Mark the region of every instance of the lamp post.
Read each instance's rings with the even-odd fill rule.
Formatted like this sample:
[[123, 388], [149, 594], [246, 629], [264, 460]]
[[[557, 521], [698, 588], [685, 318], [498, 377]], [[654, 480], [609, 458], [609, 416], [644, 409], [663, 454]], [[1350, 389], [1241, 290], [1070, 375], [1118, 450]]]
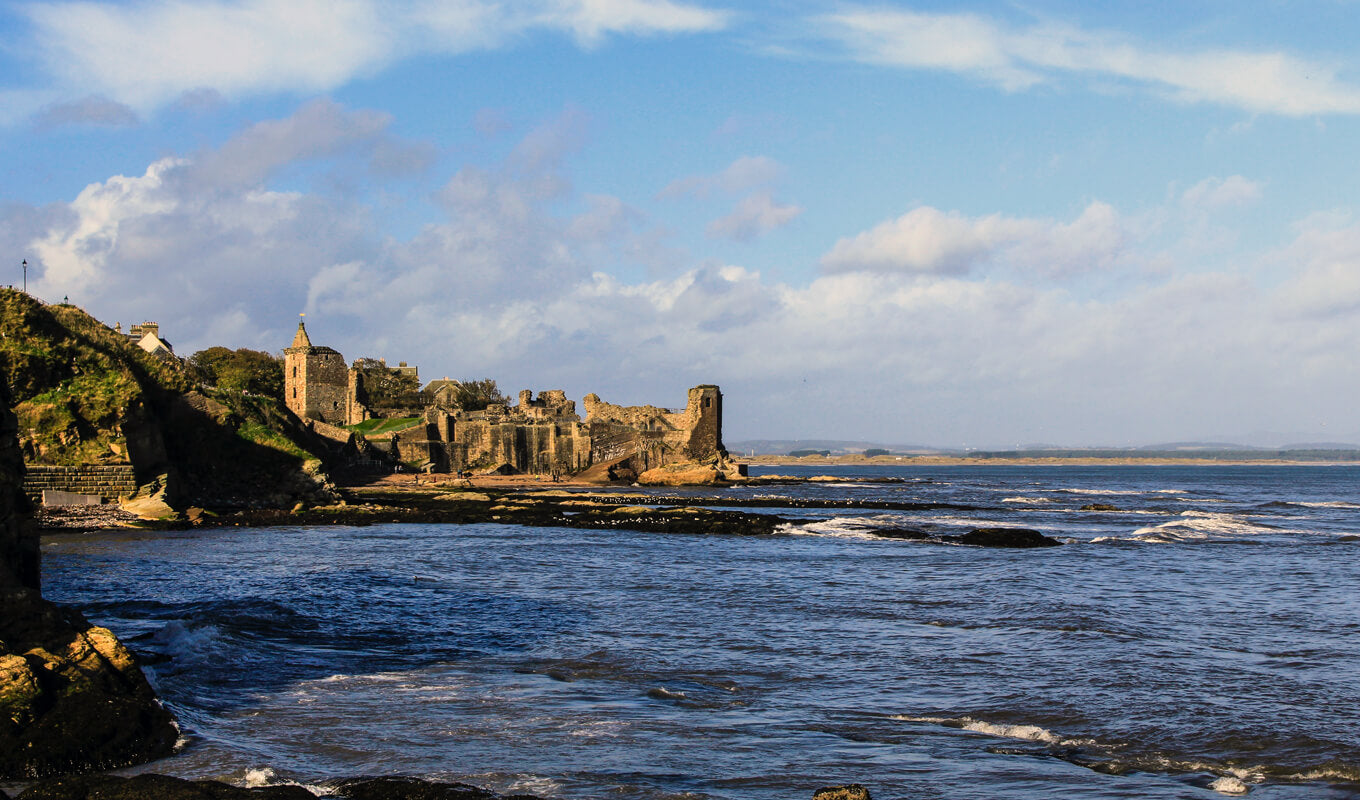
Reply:
[[27, 262], [25, 258], [22, 262], [23, 274], [23, 290], [26, 294], [26, 280]]

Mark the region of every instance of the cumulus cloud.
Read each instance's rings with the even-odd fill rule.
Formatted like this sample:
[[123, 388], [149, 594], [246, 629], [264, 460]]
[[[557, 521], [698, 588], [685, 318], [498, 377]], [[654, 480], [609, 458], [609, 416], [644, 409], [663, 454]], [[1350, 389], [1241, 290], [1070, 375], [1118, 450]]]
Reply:
[[1093, 202], [1072, 222], [1012, 217], [996, 214], [975, 218], [924, 206], [854, 236], [840, 239], [820, 261], [827, 272], [872, 271], [918, 274], [963, 275], [987, 264], [1001, 264], [1032, 273], [1053, 275], [1074, 273], [1108, 265], [1117, 257], [1127, 236], [1120, 215], [1107, 203]]
[[1260, 200], [1263, 195], [1263, 186], [1258, 182], [1252, 181], [1240, 175], [1233, 175], [1226, 178], [1213, 177], [1204, 179], [1192, 186], [1184, 192], [1181, 199], [1184, 206], [1197, 209], [1212, 210], [1221, 208], [1250, 205]]
[[1013, 92], [1066, 78], [1122, 81], [1158, 92], [1180, 102], [1226, 105], [1257, 113], [1291, 116], [1360, 113], [1360, 87], [1341, 79], [1333, 66], [1284, 53], [1211, 48], [1174, 50], [1148, 44], [1120, 34], [1086, 30], [1070, 25], [1043, 22], [1019, 27], [981, 14], [924, 12], [878, 7], [853, 7], [812, 19], [809, 36], [836, 42], [851, 59], [900, 68], [956, 72]]
[[[380, 356], [419, 364], [424, 376], [496, 377], [504, 388], [562, 388], [575, 398], [594, 390], [613, 402], [680, 404], [688, 386], [709, 381], [724, 386], [727, 437], [804, 435], [978, 445], [1035, 441], [1126, 443], [1192, 437], [1211, 431], [1299, 426], [1288, 419], [1299, 395], [1311, 397], [1310, 418], [1346, 429], [1360, 378], [1346, 361], [1360, 330], [1360, 227], [1341, 217], [1308, 219], [1261, 270], [1181, 264], [1169, 273], [1125, 281], [1101, 271], [1081, 272], [1081, 281], [1106, 281], [1087, 293], [1063, 276], [1106, 260], [1161, 258], [1145, 233], [1109, 205], [1093, 202], [1071, 220], [959, 215], [924, 206], [833, 247], [824, 273], [807, 283], [789, 283], [727, 261], [692, 263], [648, 277], [610, 264], [630, 257], [653, 223], [618, 198], [577, 189], [563, 176], [582, 141], [570, 113], [544, 123], [501, 163], [461, 167], [439, 193], [439, 211], [410, 236], [390, 237], [362, 201], [290, 182], [287, 192], [274, 183], [290, 164], [321, 158], [328, 167], [364, 170], [374, 144], [390, 136], [380, 120], [351, 109], [304, 106], [290, 118], [248, 128], [217, 149], [158, 160], [141, 173], [94, 182], [72, 200], [46, 209], [0, 206], [0, 241], [29, 255], [31, 290], [52, 300], [67, 294], [107, 321], [152, 318], [183, 351], [219, 344], [278, 350], [290, 341], [297, 312], [305, 309], [314, 340], [353, 356]], [[229, 155], [243, 166], [232, 171], [216, 163]], [[1231, 181], [1204, 183], [1207, 198]]]
[[743, 241], [747, 241], [787, 224], [801, 214], [804, 209], [795, 205], [778, 203], [766, 192], [756, 192], [742, 199], [731, 214], [713, 221], [708, 225], [706, 230], [709, 237]]
[[278, 91], [323, 92], [380, 70], [401, 59], [431, 54], [456, 54], [496, 47], [518, 36], [538, 31], [563, 32], [583, 46], [596, 46], [609, 35], [669, 35], [718, 30], [727, 25], [728, 13], [668, 0], [536, 0], [510, 4], [481, 0], [433, 1], [393, 4], [372, 0], [302, 0], [280, 3], [263, 0], [217, 0], [199, 3], [182, 0], [140, 0], [122, 5], [82, 2], [33, 3], [22, 7], [48, 78], [60, 87], [82, 87], [144, 112], [173, 101], [186, 92], [210, 89], [231, 97]]

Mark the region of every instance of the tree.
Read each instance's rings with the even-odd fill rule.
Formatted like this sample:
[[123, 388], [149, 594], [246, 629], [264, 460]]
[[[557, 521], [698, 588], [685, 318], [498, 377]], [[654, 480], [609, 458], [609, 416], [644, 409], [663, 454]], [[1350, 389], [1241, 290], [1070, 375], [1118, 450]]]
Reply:
[[460, 381], [452, 397], [452, 403], [463, 410], [472, 411], [482, 410], [494, 403], [507, 403], [508, 399], [499, 390], [496, 383], [493, 379], [486, 379]]
[[199, 382], [231, 392], [266, 396], [281, 400], [284, 393], [284, 371], [281, 359], [269, 353], [242, 348], [233, 350], [219, 345], [194, 353], [189, 359], [189, 367]]
[[868, 448], [862, 454], [866, 457], [886, 456], [890, 454], [890, 451], [882, 448]]
[[359, 375], [356, 389], [359, 401], [380, 417], [380, 412], [421, 408], [428, 404], [426, 396], [421, 390], [418, 378], [413, 369], [388, 367], [384, 361], [368, 358], [355, 359], [354, 366]]

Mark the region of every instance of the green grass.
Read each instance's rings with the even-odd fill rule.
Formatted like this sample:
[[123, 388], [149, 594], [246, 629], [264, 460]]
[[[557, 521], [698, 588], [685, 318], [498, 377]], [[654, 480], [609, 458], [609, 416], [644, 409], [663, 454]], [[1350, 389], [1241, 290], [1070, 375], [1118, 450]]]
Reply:
[[391, 434], [413, 427], [420, 423], [421, 417], [403, 417], [399, 418], [376, 418], [346, 427], [361, 436], [370, 437]]
[[300, 447], [284, 435], [258, 422], [246, 421], [236, 431], [237, 436], [246, 441], [262, 446], [268, 447], [302, 460], [312, 459], [313, 455]]

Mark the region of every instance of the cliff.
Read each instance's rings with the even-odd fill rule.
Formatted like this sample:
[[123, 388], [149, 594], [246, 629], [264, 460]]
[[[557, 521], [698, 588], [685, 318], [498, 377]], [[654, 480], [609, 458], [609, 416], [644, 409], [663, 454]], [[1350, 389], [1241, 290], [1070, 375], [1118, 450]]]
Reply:
[[170, 754], [178, 734], [170, 715], [158, 702], [133, 657], [107, 629], [93, 626], [76, 611], [55, 606], [39, 596], [38, 543], [28, 502], [21, 491], [23, 467], [8, 388], [0, 382], [0, 780], [121, 766]]
[[234, 507], [290, 505], [298, 500], [329, 500], [321, 464], [340, 455], [340, 446], [313, 433], [272, 398], [198, 388], [178, 359], [153, 356], [73, 305], [46, 305], [21, 292], [0, 288], [0, 379], [12, 387], [19, 445], [26, 463], [48, 465], [132, 464], [138, 485], [155, 484], [169, 488], [164, 498], [173, 506]]

